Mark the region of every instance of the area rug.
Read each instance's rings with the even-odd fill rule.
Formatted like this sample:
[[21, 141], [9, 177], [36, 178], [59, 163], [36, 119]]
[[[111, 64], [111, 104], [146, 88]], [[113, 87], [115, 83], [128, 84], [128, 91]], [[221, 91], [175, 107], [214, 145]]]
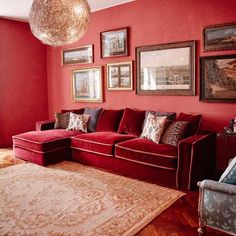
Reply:
[[35, 236], [39, 235], [62, 236], [96, 236], [108, 235], [112, 236], [127, 235], [133, 235], [139, 231], [184, 194], [179, 191], [170, 189], [109, 173], [76, 163], [66, 161], [46, 168], [30, 163], [21, 164], [1, 169], [0, 172], [0, 235]]
[[18, 164], [26, 162], [15, 157], [12, 149], [0, 149], [0, 168], [6, 167], [17, 164]]

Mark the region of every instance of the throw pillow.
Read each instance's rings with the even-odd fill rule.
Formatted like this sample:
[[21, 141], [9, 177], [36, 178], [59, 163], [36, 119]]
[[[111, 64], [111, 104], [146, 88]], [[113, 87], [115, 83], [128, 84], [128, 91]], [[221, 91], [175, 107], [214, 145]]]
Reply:
[[149, 113], [147, 118], [145, 126], [144, 125], [143, 131], [141, 135], [142, 138], [147, 138], [147, 139], [152, 141], [156, 143], [159, 143], [162, 134], [164, 129], [166, 118], [167, 117], [160, 117], [156, 115]]
[[236, 185], [236, 157], [234, 157], [233, 160], [232, 159], [230, 163], [220, 178], [219, 182], [224, 182], [224, 183]]
[[85, 115], [79, 115], [72, 113], [70, 113], [70, 117], [69, 124], [67, 130], [75, 130], [85, 132], [87, 133], [87, 124], [89, 119], [89, 115], [83, 114]]
[[178, 146], [179, 141], [183, 139], [189, 123], [186, 121], [176, 121], [169, 125], [164, 132], [162, 138], [161, 137], [161, 142], [165, 144], [169, 144], [174, 146]]
[[55, 121], [54, 128], [57, 129], [67, 129], [67, 128], [69, 124], [70, 114], [70, 112], [67, 112], [63, 114], [59, 112], [56, 112], [55, 115]]
[[121, 118], [123, 114], [123, 110], [103, 110], [103, 111], [98, 121], [98, 123], [96, 129], [97, 132], [105, 132], [103, 131], [117, 132]]
[[200, 127], [200, 124], [202, 116], [199, 114], [195, 114], [185, 113], [181, 112], [177, 118], [176, 120], [179, 121], [188, 121], [189, 123], [188, 129], [187, 129], [186, 133], [186, 137], [188, 137], [196, 134], [198, 131]]
[[103, 109], [101, 108], [85, 108], [84, 113], [85, 114], [89, 115], [90, 117], [88, 124], [88, 132], [95, 132], [96, 130], [97, 123], [100, 115]]
[[136, 110], [128, 109], [130, 108], [125, 108], [124, 113], [119, 126], [118, 133], [125, 134], [133, 135], [136, 136], [140, 136], [140, 135], [142, 132], [142, 126], [145, 116], [145, 111]]

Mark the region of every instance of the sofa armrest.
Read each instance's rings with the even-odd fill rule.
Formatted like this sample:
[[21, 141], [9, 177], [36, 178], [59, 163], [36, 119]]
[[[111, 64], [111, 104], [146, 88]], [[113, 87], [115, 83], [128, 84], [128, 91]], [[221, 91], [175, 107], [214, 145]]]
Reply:
[[210, 134], [197, 134], [179, 142], [178, 149], [178, 155], [177, 178], [177, 187], [181, 188], [188, 189], [188, 190], [197, 188], [197, 182], [207, 178], [209, 179], [213, 178], [214, 174], [215, 166], [215, 150], [216, 136], [215, 132]]
[[228, 195], [236, 195], [236, 185], [229, 184], [212, 180], [204, 180], [200, 182], [199, 181], [197, 185], [203, 190], [203, 189], [207, 189], [213, 191], [213, 192], [217, 192], [224, 193]]
[[48, 120], [44, 121], [40, 121], [36, 122], [35, 127], [36, 125], [36, 131], [40, 131], [45, 130], [54, 129], [55, 120]]

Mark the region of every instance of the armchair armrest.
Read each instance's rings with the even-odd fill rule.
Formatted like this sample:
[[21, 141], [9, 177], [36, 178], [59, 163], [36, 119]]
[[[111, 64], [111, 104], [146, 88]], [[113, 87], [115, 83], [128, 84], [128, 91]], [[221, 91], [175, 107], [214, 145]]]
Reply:
[[225, 183], [212, 180], [204, 180], [202, 181], [197, 183], [197, 184], [202, 190], [205, 189], [212, 190], [214, 192], [219, 192], [224, 193], [230, 195], [236, 195], [236, 185], [233, 185]]
[[197, 134], [193, 136], [187, 138], [179, 142], [178, 149], [178, 155], [177, 178], [177, 187], [181, 188], [188, 189], [188, 190], [197, 188], [197, 182], [204, 179], [212, 178], [214, 174], [215, 164], [215, 148], [216, 136], [215, 132], [210, 134]]
[[40, 131], [45, 130], [54, 129], [55, 120], [48, 120], [44, 121], [40, 121], [36, 122], [36, 131]]

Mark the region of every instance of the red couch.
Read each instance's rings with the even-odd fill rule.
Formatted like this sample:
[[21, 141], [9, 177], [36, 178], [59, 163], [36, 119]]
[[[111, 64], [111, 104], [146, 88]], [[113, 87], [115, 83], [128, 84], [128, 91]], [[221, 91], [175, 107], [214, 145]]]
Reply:
[[[19, 135], [13, 136], [13, 144], [15, 155], [20, 158], [42, 165], [52, 164], [62, 160], [71, 159], [78, 162], [121, 174], [127, 176], [165, 185], [186, 189], [191, 189], [195, 188], [198, 181], [203, 179], [212, 177], [214, 170], [215, 148], [215, 134], [198, 133], [198, 129], [201, 116], [195, 116], [182, 113], [176, 119], [190, 122], [186, 137], [175, 146], [168, 144], [157, 144], [144, 138], [140, 138], [145, 118], [145, 111], [138, 111], [126, 108], [122, 117], [123, 110], [103, 110], [98, 121], [96, 128], [96, 132], [88, 133], [83, 133], [76, 131], [69, 131], [61, 129], [54, 129], [54, 121], [45, 121], [36, 123], [36, 131], [29, 132]], [[165, 113], [160, 115], [168, 115], [173, 118], [173, 113]]]

